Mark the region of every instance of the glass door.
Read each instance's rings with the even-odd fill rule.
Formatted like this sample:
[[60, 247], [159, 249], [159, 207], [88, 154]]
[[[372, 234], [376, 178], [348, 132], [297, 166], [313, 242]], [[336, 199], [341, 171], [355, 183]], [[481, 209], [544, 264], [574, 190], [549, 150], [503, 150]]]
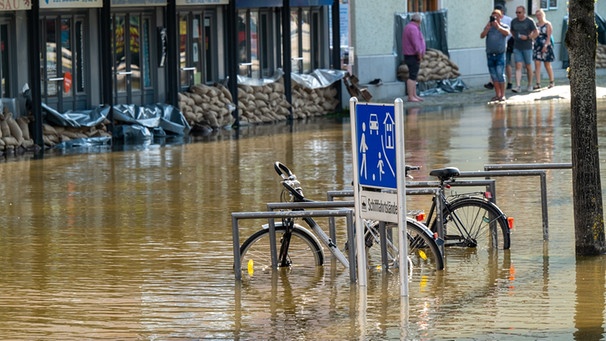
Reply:
[[50, 106], [61, 112], [69, 110], [86, 109], [88, 100], [85, 84], [85, 66], [83, 61], [85, 40], [83, 36], [84, 32], [85, 17], [81, 15], [43, 16], [41, 28], [42, 37], [41, 41], [44, 45], [42, 49], [41, 78], [41, 89], [43, 100]]
[[113, 62], [112, 67], [114, 99], [114, 104], [133, 104], [142, 105], [154, 102], [154, 94], [151, 69], [152, 62], [151, 51], [151, 16], [144, 13], [119, 13], [112, 15], [112, 52]]
[[216, 20], [214, 11], [207, 10], [202, 12], [180, 12], [179, 17], [179, 65], [180, 85], [183, 90], [195, 84], [210, 84], [216, 81], [218, 77], [217, 46]]
[[9, 64], [9, 55], [8, 53], [10, 45], [8, 40], [9, 34], [8, 30], [9, 26], [8, 24], [0, 23], [0, 83], [0, 97], [7, 98], [12, 96], [11, 89], [11, 78]]

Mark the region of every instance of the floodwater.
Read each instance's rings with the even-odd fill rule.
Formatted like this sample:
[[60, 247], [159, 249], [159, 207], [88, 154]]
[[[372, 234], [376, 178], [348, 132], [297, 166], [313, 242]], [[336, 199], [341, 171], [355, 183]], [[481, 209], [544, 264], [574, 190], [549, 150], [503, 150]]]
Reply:
[[[231, 212], [265, 210], [266, 203], [279, 201], [281, 188], [272, 164], [278, 160], [291, 167], [301, 181], [307, 197], [324, 201], [327, 191], [347, 188], [352, 180], [350, 124], [347, 120], [321, 118], [303, 122], [244, 128], [237, 139], [235, 131], [224, 131], [195, 143], [147, 147], [131, 150], [50, 156], [38, 161], [23, 157], [0, 164], [0, 206], [4, 209], [0, 222], [0, 340], [72, 340], [95, 339], [128, 340], [273, 339], [392, 339], [431, 340], [442, 339], [497, 340], [605, 340], [605, 257], [575, 258], [570, 169], [547, 170], [549, 241], [543, 241], [538, 177], [506, 177], [497, 179], [498, 205], [515, 220], [510, 251], [501, 251], [478, 263], [475, 252], [446, 252], [446, 269], [410, 283], [409, 297], [400, 298], [399, 274], [370, 269], [367, 288], [350, 283], [347, 269], [331, 261], [314, 275], [298, 278], [277, 271], [267, 283], [234, 280]], [[482, 170], [486, 163], [559, 163], [571, 161], [569, 104], [541, 103], [534, 106], [492, 106], [478, 105], [406, 109], [406, 162], [424, 167], [415, 176], [417, 180], [433, 180], [426, 174], [435, 167], [456, 166], [465, 171]], [[241, 240], [256, 231], [262, 222], [248, 220], [240, 225]], [[427, 205], [428, 197], [408, 197], [408, 208]], [[606, 141], [606, 130], [600, 125], [600, 142]], [[606, 120], [606, 110], [600, 109], [600, 122]]]

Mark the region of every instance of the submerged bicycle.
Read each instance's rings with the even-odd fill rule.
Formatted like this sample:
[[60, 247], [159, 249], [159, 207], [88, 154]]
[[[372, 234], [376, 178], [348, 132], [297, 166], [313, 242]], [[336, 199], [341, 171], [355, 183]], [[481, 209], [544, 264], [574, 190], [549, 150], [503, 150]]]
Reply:
[[[424, 223], [429, 226], [432, 232], [437, 233], [443, 238], [445, 247], [458, 247], [480, 249], [497, 249], [504, 250], [510, 248], [510, 231], [513, 226], [512, 222], [497, 205], [487, 199], [485, 192], [469, 193], [447, 196], [445, 192], [460, 174], [460, 169], [453, 167], [430, 170], [430, 175], [438, 178], [439, 182], [438, 195], [432, 199], [432, 205]], [[443, 223], [443, 233], [440, 233], [436, 199], [440, 201]], [[419, 170], [419, 166], [407, 166], [407, 170]]]
[[[310, 217], [303, 217], [303, 221], [308, 228], [297, 223], [291, 218], [287, 218], [275, 224], [278, 258], [278, 267], [294, 270], [313, 271], [313, 269], [324, 264], [324, 253], [321, 244], [327, 247], [339, 262], [349, 268], [349, 261], [345, 255], [327, 235], [316, 221]], [[444, 268], [444, 260], [433, 233], [421, 223], [409, 218], [407, 224], [409, 276], [424, 275]], [[268, 224], [265, 224], [262, 229], [256, 232], [245, 241], [240, 248], [241, 261], [243, 274], [247, 273], [251, 276], [256, 271], [266, 271], [271, 269], [271, 261]], [[290, 169], [280, 162], [275, 162], [274, 167], [276, 171], [282, 178], [281, 183], [284, 187], [281, 197], [282, 201], [307, 202], [312, 200], [305, 198], [300, 182]], [[364, 227], [367, 252], [367, 266], [378, 266], [375, 250], [379, 249], [379, 223], [372, 221], [364, 221]], [[387, 255], [392, 266], [397, 267], [398, 251], [397, 238], [390, 238], [386, 245]]]
[[[506, 250], [510, 248], [510, 235], [513, 224], [498, 206], [487, 198], [487, 192], [475, 192], [446, 195], [447, 191], [460, 175], [458, 168], [452, 167], [430, 170], [429, 175], [438, 178], [439, 182], [437, 193], [432, 199], [432, 204], [428, 214], [421, 210], [408, 212], [409, 216], [413, 216], [430, 228], [436, 239], [445, 248], [458, 248], [467, 257], [474, 253], [476, 258], [485, 256], [477, 251], [487, 251]], [[368, 257], [377, 253], [380, 247], [368, 248], [372, 244], [380, 245], [378, 222], [371, 224], [367, 222], [365, 239], [367, 248]], [[398, 248], [391, 243], [397, 242], [397, 238], [387, 238], [386, 244], [387, 256], [392, 267], [398, 258]], [[405, 177], [410, 180], [414, 179], [408, 172], [422, 169], [418, 166], [405, 165]], [[393, 230], [396, 226], [390, 223], [385, 225], [387, 231]], [[446, 260], [449, 253], [444, 250], [444, 256]], [[438, 214], [438, 206], [441, 210], [441, 215]], [[462, 254], [455, 255], [451, 252], [454, 258]], [[443, 221], [440, 225], [440, 216]], [[381, 256], [374, 255], [375, 259]]]

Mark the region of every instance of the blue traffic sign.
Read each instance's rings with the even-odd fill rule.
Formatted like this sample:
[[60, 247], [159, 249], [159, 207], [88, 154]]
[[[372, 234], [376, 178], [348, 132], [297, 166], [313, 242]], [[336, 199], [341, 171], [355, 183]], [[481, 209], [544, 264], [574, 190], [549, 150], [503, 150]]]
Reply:
[[359, 185], [393, 189], [397, 189], [396, 144], [396, 131], [394, 111], [394, 105], [367, 104], [359, 103], [356, 106], [356, 122]]

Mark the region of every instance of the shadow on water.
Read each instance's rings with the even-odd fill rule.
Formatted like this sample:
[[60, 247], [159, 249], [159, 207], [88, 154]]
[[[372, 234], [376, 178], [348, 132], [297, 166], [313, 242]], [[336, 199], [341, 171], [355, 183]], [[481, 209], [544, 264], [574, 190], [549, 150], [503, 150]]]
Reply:
[[[20, 340], [43, 339], [154, 339], [171, 340], [218, 339], [495, 339], [518, 340], [553, 339], [604, 340], [604, 258], [575, 259], [571, 175], [568, 169], [547, 171], [549, 215], [549, 241], [543, 241], [538, 178], [506, 177], [497, 179], [498, 205], [515, 220], [511, 250], [492, 253], [485, 250], [447, 249], [446, 270], [412, 279], [409, 298], [401, 299], [398, 270], [369, 269], [367, 288], [349, 284], [348, 271], [329, 258], [328, 264], [311, 275], [297, 277], [282, 270], [236, 282], [234, 278], [230, 212], [257, 211], [280, 199], [281, 187], [272, 165], [278, 159], [295, 171], [310, 199], [325, 200], [326, 191], [351, 187], [352, 167], [349, 119], [317, 118], [308, 121], [244, 127], [238, 131], [225, 129], [184, 141], [165, 141], [138, 147], [116, 146], [111, 150], [49, 153], [53, 156], [36, 161], [26, 156], [0, 164], [0, 205], [4, 206], [0, 235], [0, 333], [3, 339]], [[418, 180], [430, 180], [429, 169], [453, 165], [464, 171], [480, 170], [488, 163], [570, 162], [570, 116], [567, 104], [541, 103], [533, 105], [505, 106], [465, 105], [452, 107], [406, 108], [406, 163], [423, 166], [414, 176]], [[250, 220], [240, 226], [241, 242], [259, 228], [263, 221]], [[429, 208], [430, 197], [408, 197], [407, 207]], [[338, 246], [344, 239], [344, 222], [339, 220]], [[606, 140], [606, 126], [599, 125], [600, 144]], [[606, 118], [606, 111], [599, 110], [600, 121]]]

